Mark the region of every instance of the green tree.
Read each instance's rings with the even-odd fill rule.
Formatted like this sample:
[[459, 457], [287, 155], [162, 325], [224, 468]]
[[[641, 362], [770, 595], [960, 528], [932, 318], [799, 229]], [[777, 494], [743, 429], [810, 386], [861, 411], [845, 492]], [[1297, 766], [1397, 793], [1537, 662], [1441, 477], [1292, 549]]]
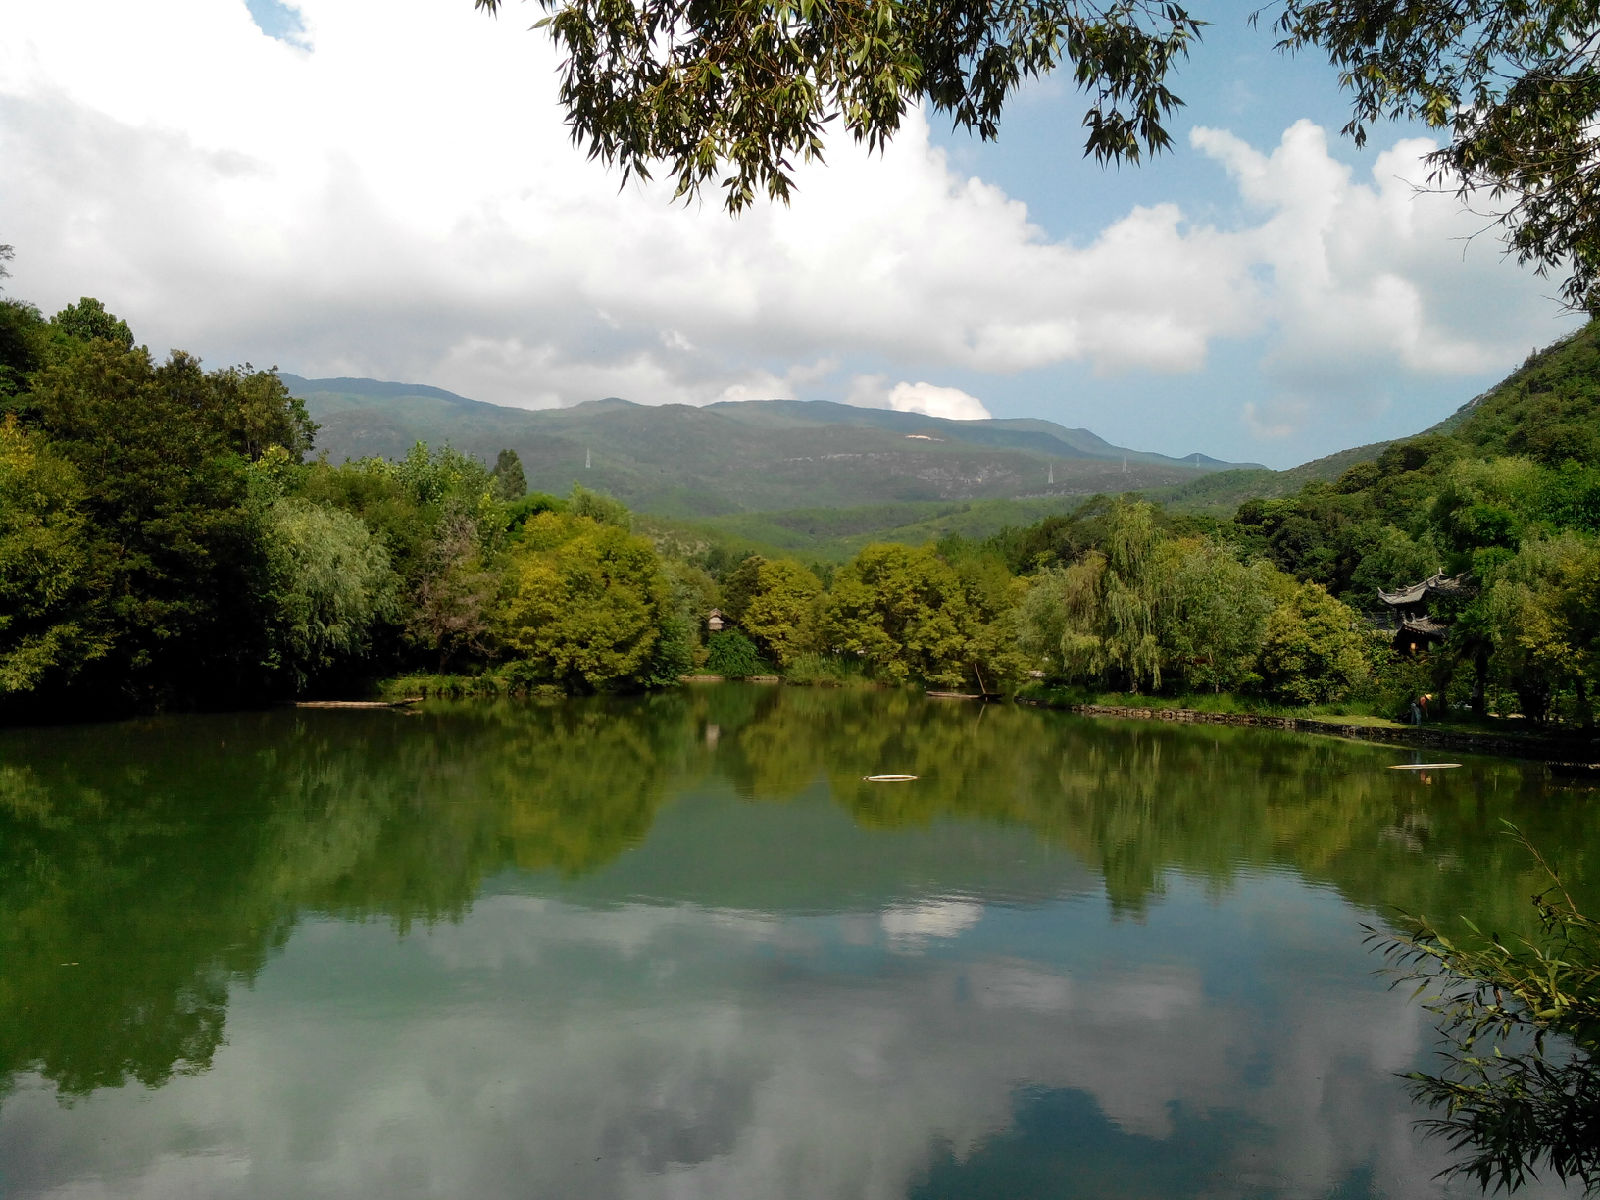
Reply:
[[138, 703], [245, 696], [259, 684], [269, 653], [261, 505], [254, 499], [246, 461], [229, 447], [223, 431], [203, 417], [211, 403], [211, 382], [194, 358], [177, 352], [163, 365], [152, 364], [148, 352], [98, 338], [73, 345], [34, 375], [26, 400], [33, 424], [76, 469], [83, 482], [95, 597], [87, 618], [111, 645], [95, 665], [102, 705], [115, 696]]
[[574, 691], [627, 690], [647, 683], [664, 620], [671, 614], [672, 593], [649, 541], [589, 518], [543, 513], [529, 521], [522, 540], [511, 549], [507, 598], [499, 613], [505, 644], [526, 661], [535, 676]]
[[13, 697], [69, 681], [81, 666], [105, 653], [106, 644], [86, 620], [90, 561], [84, 508], [87, 495], [77, 471], [35, 436], [21, 429], [13, 416], [0, 421], [0, 698]]
[[278, 499], [269, 509], [266, 524], [266, 543], [276, 615], [275, 628], [281, 667], [290, 674], [297, 688], [316, 674], [342, 660], [358, 656], [368, 648], [375, 623], [395, 616], [398, 585], [386, 551], [371, 530], [353, 514], [297, 498]]
[[69, 337], [84, 341], [99, 339], [108, 341], [123, 350], [132, 350], [134, 343], [134, 337], [127, 323], [105, 309], [101, 301], [91, 297], [82, 297], [77, 303], [68, 306], [51, 318], [51, 325]]
[[1140, 500], [1131, 504], [1118, 500], [1108, 515], [1107, 569], [1103, 577], [1101, 597], [1107, 658], [1113, 668], [1125, 674], [1136, 689], [1142, 682], [1155, 689], [1161, 686], [1161, 656], [1158, 631], [1163, 581], [1156, 567], [1155, 554], [1159, 539], [1153, 506]]
[[438, 670], [444, 672], [464, 657], [485, 658], [490, 652], [495, 609], [501, 588], [501, 577], [483, 543], [471, 514], [459, 510], [442, 518], [423, 551], [423, 570], [417, 582], [406, 618], [407, 633], [417, 647], [433, 656]]
[[495, 491], [497, 498], [509, 504], [520, 499], [526, 495], [528, 487], [523, 465], [516, 450], [507, 448], [499, 452], [491, 475], [495, 482]]
[[1441, 1115], [1421, 1123], [1427, 1132], [1445, 1139], [1460, 1157], [1448, 1171], [1471, 1178], [1486, 1192], [1515, 1191], [1545, 1168], [1562, 1181], [1580, 1185], [1586, 1195], [1600, 1194], [1600, 973], [1600, 923], [1579, 910], [1559, 878], [1524, 840], [1543, 870], [1545, 887], [1531, 901], [1539, 916], [1540, 934], [1520, 940], [1495, 933], [1453, 939], [1422, 918], [1401, 934], [1371, 934], [1397, 974], [1417, 981], [1426, 1006], [1441, 1019], [1444, 1066], [1436, 1072], [1411, 1074], [1413, 1097]]
[[1270, 566], [1262, 562], [1247, 567], [1225, 546], [1199, 539], [1167, 543], [1158, 569], [1165, 576], [1160, 638], [1170, 670], [1190, 686], [1220, 691], [1242, 689], [1255, 681], [1255, 661], [1264, 636], [1267, 619], [1275, 606]]
[[663, 558], [662, 568], [670, 589], [671, 607], [669, 619], [664, 624], [651, 679], [652, 685], [668, 685], [676, 682], [680, 676], [695, 669], [700, 653], [706, 615], [716, 606], [718, 593], [715, 580], [703, 569], [678, 559]]
[[380, 538], [408, 592], [414, 592], [424, 568], [424, 551], [439, 516], [437, 509], [419, 504], [399, 477], [392, 464], [378, 457], [345, 462], [337, 467], [321, 460], [309, 464], [299, 490], [306, 499], [343, 509], [361, 518]]
[[28, 377], [43, 364], [43, 346], [48, 338], [49, 326], [35, 306], [21, 301], [6, 298], [0, 300], [0, 407], [14, 408], [11, 398], [25, 391]]
[[1359, 616], [1330, 595], [1320, 584], [1301, 583], [1268, 617], [1260, 658], [1260, 671], [1267, 695], [1280, 702], [1298, 705], [1331, 702], [1345, 698], [1363, 682], [1369, 674]]
[[1379, 590], [1393, 591], [1427, 578], [1441, 569], [1442, 555], [1428, 530], [1419, 539], [1392, 525], [1373, 523], [1372, 535], [1365, 540], [1364, 551], [1351, 574], [1349, 589], [1344, 595], [1350, 605], [1370, 609]]
[[1108, 664], [1099, 630], [1101, 622], [1099, 598], [1107, 558], [1098, 550], [1089, 550], [1067, 567], [1049, 567], [1035, 576], [1018, 612], [1018, 638], [1023, 652], [1051, 678], [1099, 681]]
[[566, 504], [567, 512], [576, 517], [585, 517], [598, 523], [628, 530], [632, 528], [632, 517], [625, 504], [611, 496], [575, 484]]
[[748, 605], [759, 590], [761, 569], [767, 564], [767, 558], [758, 554], [748, 554], [723, 574], [720, 583], [723, 613], [734, 622], [742, 622]]
[[764, 673], [768, 667], [755, 643], [738, 630], [730, 629], [712, 634], [708, 640], [706, 668], [713, 673], [735, 679], [743, 679]]
[[818, 613], [818, 637], [821, 645], [859, 658], [881, 677], [893, 681], [917, 680], [955, 686], [967, 678], [973, 659], [972, 636], [979, 620], [967, 602], [959, 577], [929, 546], [917, 550], [902, 545], [878, 543], [865, 548], [848, 564], [838, 571]]
[[430, 669], [446, 670], [467, 660], [484, 659], [494, 651], [495, 612], [503, 580], [502, 560], [511, 513], [496, 495], [497, 483], [482, 463], [447, 446], [435, 451], [419, 441], [398, 463], [374, 457], [333, 467], [322, 461], [307, 467], [302, 494], [310, 500], [342, 508], [360, 517], [374, 531], [387, 551], [402, 585], [398, 623], [405, 631], [405, 645], [390, 648], [399, 658], [426, 662]]
[[1515, 549], [1530, 518], [1537, 514], [1543, 473], [1533, 461], [1518, 457], [1496, 457], [1488, 460], [1458, 460], [1443, 474], [1429, 514], [1432, 526], [1438, 530], [1445, 544], [1463, 555], [1494, 546]]
[[761, 561], [756, 573], [756, 589], [745, 607], [740, 625], [767, 657], [781, 667], [789, 666], [798, 655], [813, 648], [815, 641], [815, 609], [823, 586], [815, 574], [794, 560]]
[[1600, 253], [1600, 79], [1596, 58], [1600, 13], [1592, 4], [1490, 0], [1417, 0], [1401, 5], [1375, 6], [1355, 0], [1287, 0], [1276, 22], [1285, 50], [1315, 48], [1325, 52], [1353, 97], [1351, 119], [1343, 131], [1363, 143], [1369, 123], [1390, 119], [1417, 120], [1448, 133], [1449, 143], [1430, 156], [1436, 185], [1456, 191], [1465, 202], [1482, 193], [1496, 209], [1508, 246], [1521, 262], [1566, 274], [1563, 293], [1572, 306], [1593, 309]]
[[1595, 687], [1600, 686], [1600, 617], [1594, 600], [1600, 593], [1600, 542], [1569, 531], [1553, 538], [1527, 540], [1514, 558], [1497, 571], [1484, 597], [1490, 636], [1494, 642], [1493, 673], [1501, 684], [1516, 693], [1525, 716], [1542, 722], [1549, 713], [1552, 701], [1565, 690], [1571, 692], [1585, 724], [1591, 721], [1590, 707]]
[[[716, 179], [732, 212], [763, 194], [788, 199], [794, 162], [820, 158], [823, 126], [833, 122], [876, 150], [896, 134], [907, 106], [920, 103], [986, 139], [997, 137], [1002, 110], [1020, 86], [1067, 63], [1086, 100], [1084, 149], [1102, 162], [1133, 160], [1171, 145], [1165, 122], [1182, 101], [1167, 84], [1200, 36], [1201, 24], [1182, 3], [1135, 0], [1106, 5], [1060, 0], [942, 6], [922, 0], [897, 0], [874, 6], [744, 0], [709, 6], [685, 0], [646, 0], [624, 5], [595, 0], [540, 0], [546, 28], [563, 54], [561, 98], [574, 134], [594, 158], [642, 177], [664, 162], [684, 197]], [[1344, 131], [1362, 145], [1369, 124], [1391, 118], [1417, 120], [1448, 133], [1449, 143], [1434, 154], [1435, 184], [1495, 203], [1507, 243], [1521, 261], [1567, 274], [1564, 292], [1572, 305], [1590, 307], [1600, 254], [1600, 79], [1595, 50], [1600, 18], [1593, 5], [1540, 0], [1430, 0], [1375, 6], [1360, 0], [1286, 0], [1275, 20], [1280, 49], [1324, 52], [1352, 97], [1352, 116]], [[504, 0], [473, 0], [476, 9], [498, 13]]]
[[489, 471], [483, 464], [448, 445], [434, 451], [419, 440], [401, 461], [390, 463], [380, 460], [370, 460], [369, 470], [390, 475], [397, 481], [412, 504], [418, 508], [429, 531], [446, 518], [460, 516], [470, 520], [478, 540], [486, 549], [496, 544], [505, 531], [506, 512], [495, 496], [495, 487]]
[[274, 445], [285, 451], [293, 462], [300, 463], [313, 446], [317, 424], [311, 420], [302, 399], [292, 396], [274, 369], [258, 372], [248, 363], [208, 374], [209, 394], [206, 403], [208, 421], [217, 427], [230, 448], [254, 463]]
[[1164, 582], [1158, 551], [1161, 543], [1153, 508], [1149, 503], [1117, 501], [1111, 506], [1106, 519], [1105, 550], [1091, 549], [1070, 566], [1042, 571], [1021, 605], [1018, 616], [1021, 646], [1027, 654], [1047, 664], [1046, 672], [1064, 678], [1154, 689], [1161, 687], [1164, 658], [1160, 637]]

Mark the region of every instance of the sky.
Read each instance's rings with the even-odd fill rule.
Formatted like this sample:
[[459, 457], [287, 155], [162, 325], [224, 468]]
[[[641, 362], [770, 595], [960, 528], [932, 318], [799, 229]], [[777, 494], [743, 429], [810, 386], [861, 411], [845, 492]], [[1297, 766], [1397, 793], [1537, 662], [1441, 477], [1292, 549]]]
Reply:
[[1005, 113], [999, 141], [985, 144], [916, 109], [883, 155], [832, 143], [826, 164], [801, 168], [794, 200], [728, 217], [716, 196], [673, 204], [670, 186], [621, 182], [571, 143], [557, 101], [557, 52], [532, 24], [542, 10], [511, 0], [497, 19], [474, 12], [471, 0], [74, 0], [0, 0], [0, 241], [16, 248], [5, 293], [53, 312], [83, 295], [100, 297], [157, 355], [181, 347], [217, 367], [246, 361], [311, 377], [353, 375], [431, 384], [483, 401], [543, 409], [613, 395], [648, 404], [779, 398], [835, 400], [957, 418], [1041, 416], [1133, 448], [1287, 466], [1340, 449], [1415, 432], [1442, 418], [1579, 322], [1553, 299], [1560, 285], [1508, 260], [1484, 216], [1425, 189], [1427, 130], [1384, 125], [1360, 151], [1338, 133], [1347, 109], [1326, 62], [1276, 53], [1269, 29], [1248, 26], [1249, 3], [1211, 5], [1203, 43], [1179, 76], [1173, 152], [1138, 166], [1103, 169], [1082, 157], [1082, 98], [1060, 73], [1029, 86]]

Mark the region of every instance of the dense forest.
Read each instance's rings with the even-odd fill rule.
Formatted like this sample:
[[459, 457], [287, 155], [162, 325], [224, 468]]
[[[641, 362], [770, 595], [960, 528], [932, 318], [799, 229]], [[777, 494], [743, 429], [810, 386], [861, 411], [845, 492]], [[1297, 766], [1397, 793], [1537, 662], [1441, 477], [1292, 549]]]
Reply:
[[[798, 683], [869, 681], [948, 687], [1226, 695], [1281, 706], [1339, 705], [1399, 716], [1424, 692], [1446, 707], [1587, 727], [1600, 664], [1600, 336], [1593, 325], [1539, 355], [1442, 429], [1402, 442], [1285, 498], [1246, 500], [1229, 520], [1168, 511], [1135, 495], [1094, 498], [1065, 513], [981, 539], [954, 537], [920, 546], [878, 542], [840, 566], [733, 550], [712, 540], [642, 537], [620, 502], [576, 486], [566, 495], [529, 492], [521, 461], [508, 450], [491, 466], [445, 445], [335, 464], [314, 454], [316, 426], [274, 373], [243, 366], [210, 371], [181, 351], [158, 362], [123, 322], [87, 297], [49, 318], [20, 300], [0, 300], [0, 710], [13, 719], [183, 707], [247, 706], [299, 696], [361, 693], [381, 679], [489, 691], [619, 692], [665, 686], [696, 670], [739, 677], [778, 672]], [[1441, 574], [1457, 582], [1427, 613], [1433, 634], [1414, 647], [1398, 638], [1377, 595]]]

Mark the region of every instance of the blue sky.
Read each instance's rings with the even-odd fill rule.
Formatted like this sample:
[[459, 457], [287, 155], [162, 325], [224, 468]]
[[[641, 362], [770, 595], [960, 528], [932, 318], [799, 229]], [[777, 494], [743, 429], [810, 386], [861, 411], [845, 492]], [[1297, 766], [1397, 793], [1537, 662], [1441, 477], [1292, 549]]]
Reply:
[[[1031, 219], [1057, 237], [1089, 238], [1135, 205], [1179, 198], [1189, 219], [1230, 226], [1241, 219], [1239, 199], [1216, 162], [1191, 151], [1185, 140], [1196, 126], [1221, 126], [1258, 148], [1270, 147], [1295, 120], [1310, 120], [1327, 131], [1330, 156], [1357, 173], [1370, 173], [1380, 151], [1401, 138], [1435, 138], [1421, 122], [1371, 125], [1366, 148], [1339, 133], [1352, 114], [1334, 68], [1314, 54], [1278, 52], [1269, 12], [1253, 28], [1248, 21], [1257, 4], [1234, 2], [1207, 8], [1203, 42], [1178, 74], [1173, 88], [1187, 101], [1170, 124], [1178, 148], [1133, 167], [1103, 169], [1083, 156], [1076, 121], [1081, 111], [1065, 78], [1038, 85], [1009, 113], [1000, 141], [986, 143], [964, 132], [939, 129], [934, 138], [959, 164], [1027, 200]], [[1379, 376], [1355, 394], [1329, 397], [1328, 412], [1311, 411], [1303, 428], [1282, 439], [1248, 436], [1241, 451], [1230, 400], [1240, 395], [1270, 393], [1273, 383], [1261, 369], [1269, 338], [1259, 335], [1223, 341], [1213, 347], [1205, 370], [1178, 376], [1133, 374], [1117, 380], [1112, 401], [1121, 412], [1095, 427], [1125, 442], [1136, 435], [1125, 430], [1159, 429], [1171, 454], [1185, 444], [1224, 457], [1256, 457], [1279, 467], [1351, 445], [1415, 433], [1491, 385], [1521, 359], [1503, 357], [1479, 370]], [[1108, 389], [1081, 365], [1048, 371], [1048, 381], [1033, 373], [985, 382], [968, 376], [955, 382], [982, 388], [987, 407], [997, 416], [1035, 415], [1042, 392], [1103, 396]], [[1527, 270], [1512, 270], [1532, 350], [1572, 329], [1577, 321], [1551, 300], [1559, 281], [1540, 281]], [[1492, 231], [1453, 249], [1478, 261], [1500, 259], [1502, 248]]]
[[298, 10], [277, 0], [246, 0], [246, 6], [250, 16], [262, 32], [272, 37], [294, 44], [302, 44], [304, 40], [304, 27]]
[[489, 20], [462, 0], [166, 0], [153, 4], [21, 2], [0, 52], [0, 238], [18, 249], [9, 291], [51, 311], [85, 293], [100, 296], [158, 352], [181, 346], [216, 364], [246, 360], [308, 375], [355, 374], [430, 383], [492, 402], [542, 407], [618, 394], [645, 404], [778, 397], [837, 400], [951, 416], [1043, 416], [1139, 448], [1283, 465], [1431, 425], [1577, 322], [1549, 298], [1558, 288], [1503, 260], [1498, 243], [1449, 196], [1415, 194], [1426, 130], [1379, 127], [1364, 151], [1337, 135], [1347, 110], [1326, 62], [1274, 52], [1270, 28], [1248, 28], [1249, 5], [1208, 10], [1205, 39], [1176, 82], [1188, 105], [1173, 122], [1175, 151], [1139, 166], [1105, 170], [1081, 157], [1081, 104], [1066, 76], [1044, 79], [1015, 98], [997, 143], [979, 143], [916, 111], [883, 157], [837, 144], [826, 168], [803, 169], [794, 206], [725, 217], [714, 196], [685, 208], [660, 186], [619, 184], [569, 143], [555, 99], [555, 56], [526, 5]]

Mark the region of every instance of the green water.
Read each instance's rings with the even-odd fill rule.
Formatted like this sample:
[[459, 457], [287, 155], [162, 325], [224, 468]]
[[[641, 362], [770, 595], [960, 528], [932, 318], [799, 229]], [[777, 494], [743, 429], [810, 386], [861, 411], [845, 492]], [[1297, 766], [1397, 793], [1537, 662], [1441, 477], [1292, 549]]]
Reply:
[[[0, 1194], [9, 1197], [1410, 1197], [1476, 1193], [1432, 1180], [1446, 1151], [1418, 1137], [1399, 1073], [1429, 1061], [1427, 1016], [1378, 978], [1361, 929], [1395, 907], [1528, 930], [1536, 875], [1500, 823], [1513, 819], [1565, 870], [1582, 897], [1600, 892], [1600, 802], [1517, 763], [1483, 759], [1427, 776], [1386, 770], [1411, 752], [1259, 731], [1086, 721], [1055, 713], [869, 694], [722, 686], [646, 700], [392, 712], [307, 710], [0, 733]], [[878, 771], [919, 775], [911, 784], [863, 783]]]

